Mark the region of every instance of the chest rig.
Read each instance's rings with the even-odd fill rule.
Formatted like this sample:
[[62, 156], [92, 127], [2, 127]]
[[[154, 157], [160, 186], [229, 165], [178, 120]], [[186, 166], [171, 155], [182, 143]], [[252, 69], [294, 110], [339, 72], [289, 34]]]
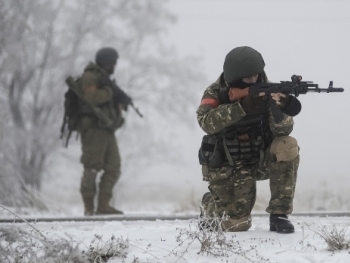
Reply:
[[264, 158], [264, 151], [271, 142], [272, 140], [272, 134], [268, 124], [268, 111], [264, 114], [246, 116], [236, 123], [213, 135], [204, 135], [201, 146], [199, 150], [199, 161], [201, 165], [207, 165], [212, 168], [220, 168], [224, 163], [228, 163], [231, 166], [235, 166], [235, 162], [239, 162], [245, 164], [255, 164]]

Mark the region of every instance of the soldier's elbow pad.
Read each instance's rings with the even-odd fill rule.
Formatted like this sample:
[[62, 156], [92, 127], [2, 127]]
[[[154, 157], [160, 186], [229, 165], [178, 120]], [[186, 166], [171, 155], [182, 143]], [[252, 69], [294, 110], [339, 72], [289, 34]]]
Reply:
[[296, 139], [290, 136], [282, 136], [274, 139], [271, 144], [270, 153], [276, 157], [277, 162], [281, 162], [282, 161], [287, 162], [292, 161], [298, 157], [299, 153], [299, 147]]

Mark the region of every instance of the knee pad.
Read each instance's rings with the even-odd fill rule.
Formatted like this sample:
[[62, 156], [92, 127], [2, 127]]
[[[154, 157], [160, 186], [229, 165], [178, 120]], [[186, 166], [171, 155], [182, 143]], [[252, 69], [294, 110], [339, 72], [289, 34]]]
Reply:
[[276, 156], [277, 162], [285, 161], [286, 162], [294, 160], [299, 154], [299, 149], [298, 144], [296, 139], [290, 136], [282, 136], [274, 139], [271, 144], [270, 153]]

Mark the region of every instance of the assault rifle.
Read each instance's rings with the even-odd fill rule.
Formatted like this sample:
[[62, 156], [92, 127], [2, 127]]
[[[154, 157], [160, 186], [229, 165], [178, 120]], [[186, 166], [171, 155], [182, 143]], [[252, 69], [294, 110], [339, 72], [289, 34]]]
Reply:
[[[297, 97], [301, 94], [306, 94], [309, 92], [314, 92], [319, 93], [324, 92], [328, 93], [337, 92], [344, 92], [344, 88], [337, 88], [333, 87], [333, 81], [330, 81], [329, 85], [327, 89], [318, 87], [318, 84], [315, 84], [311, 81], [302, 81], [302, 76], [296, 75], [292, 75], [291, 81], [282, 81], [279, 83], [257, 83], [250, 86], [249, 91], [249, 95], [258, 95], [261, 93], [265, 93], [265, 95], [269, 95], [272, 93], [282, 93], [288, 95], [293, 95]], [[283, 114], [281, 110], [277, 105], [275, 101], [269, 96], [270, 107], [274, 118], [277, 123], [281, 122], [283, 118]], [[295, 114], [290, 116], [294, 116], [298, 114], [301, 108], [300, 102], [296, 99], [293, 103], [299, 103], [300, 107], [299, 111]]]
[[110, 82], [113, 92], [113, 99], [116, 103], [117, 106], [120, 102], [123, 106], [124, 105], [127, 107], [129, 104], [139, 116], [140, 117], [142, 118], [143, 116], [138, 109], [138, 108], [135, 107], [131, 98], [116, 84], [115, 80], [111, 80]]

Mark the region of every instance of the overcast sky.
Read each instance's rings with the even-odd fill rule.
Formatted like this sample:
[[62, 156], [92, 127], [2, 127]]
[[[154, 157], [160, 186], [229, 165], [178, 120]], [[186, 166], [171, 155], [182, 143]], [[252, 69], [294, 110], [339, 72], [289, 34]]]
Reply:
[[[199, 92], [198, 100], [207, 86], [214, 82], [222, 71], [222, 67], [225, 55], [234, 47], [247, 45], [253, 47], [262, 54], [266, 64], [265, 69], [270, 80], [276, 82], [283, 80], [290, 80], [291, 75], [296, 74], [302, 75], [305, 80], [313, 81], [323, 88], [327, 88], [330, 80], [334, 80], [334, 86], [345, 87], [345, 93], [323, 94], [310, 93], [299, 97], [303, 107], [302, 112], [295, 119], [295, 127], [292, 134], [298, 141], [301, 148], [301, 161], [299, 171], [299, 181], [304, 183], [315, 182], [321, 178], [331, 183], [337, 182], [344, 183], [341, 179], [350, 176], [349, 171], [350, 158], [349, 153], [350, 143], [348, 136], [350, 127], [348, 114], [350, 98], [349, 68], [350, 58], [350, 1], [334, 0], [330, 1], [292, 0], [294, 1], [260, 0], [241, 1], [227, 0], [171, 0], [169, 4], [170, 8], [178, 17], [176, 25], [169, 30], [168, 37], [181, 55], [196, 55], [203, 59], [203, 70], [207, 77], [207, 83]], [[203, 134], [198, 126], [197, 132], [193, 138], [194, 143], [199, 143]]]

